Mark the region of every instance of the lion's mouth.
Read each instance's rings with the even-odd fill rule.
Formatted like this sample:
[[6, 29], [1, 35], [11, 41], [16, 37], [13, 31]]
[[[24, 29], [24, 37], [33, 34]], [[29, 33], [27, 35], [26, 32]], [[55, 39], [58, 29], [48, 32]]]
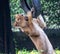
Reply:
[[23, 28], [20, 27], [20, 29], [23, 33], [24, 32]]

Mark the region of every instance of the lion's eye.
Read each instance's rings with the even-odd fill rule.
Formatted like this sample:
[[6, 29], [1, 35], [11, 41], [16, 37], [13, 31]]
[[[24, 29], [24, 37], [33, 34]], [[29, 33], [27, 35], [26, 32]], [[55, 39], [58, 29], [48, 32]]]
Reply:
[[25, 15], [25, 20], [28, 21], [28, 17], [26, 16]]
[[20, 15], [23, 16], [23, 14]]
[[20, 18], [18, 18], [17, 21], [20, 21]]

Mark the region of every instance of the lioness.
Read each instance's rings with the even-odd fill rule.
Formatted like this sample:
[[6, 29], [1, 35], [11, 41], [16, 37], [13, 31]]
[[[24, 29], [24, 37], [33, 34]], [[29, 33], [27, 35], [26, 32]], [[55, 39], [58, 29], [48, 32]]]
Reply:
[[44, 27], [46, 27], [46, 25], [41, 15], [40, 15], [36, 18], [32, 18], [32, 12], [30, 11], [29, 10], [25, 16], [20, 14], [16, 14], [15, 17], [15, 21], [14, 25], [15, 27], [19, 27], [21, 30], [21, 31], [26, 33], [32, 41], [36, 47], [39, 53], [40, 52], [43, 54], [55, 54], [54, 50], [47, 36], [43, 30]]

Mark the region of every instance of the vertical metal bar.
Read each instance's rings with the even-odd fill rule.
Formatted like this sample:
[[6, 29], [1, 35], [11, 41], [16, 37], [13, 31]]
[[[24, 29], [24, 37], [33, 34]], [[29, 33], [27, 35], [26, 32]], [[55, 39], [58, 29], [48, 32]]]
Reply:
[[10, 11], [9, 4], [9, 0], [4, 0], [3, 9], [4, 7], [3, 12], [3, 14], [4, 18], [3, 16], [4, 20], [3, 18], [4, 26], [4, 41], [5, 53], [8, 54], [13, 54], [14, 53], [15, 54], [14, 47], [12, 49], [12, 46], [14, 46], [13, 43], [14, 45], [13, 40], [11, 33], [11, 24]]

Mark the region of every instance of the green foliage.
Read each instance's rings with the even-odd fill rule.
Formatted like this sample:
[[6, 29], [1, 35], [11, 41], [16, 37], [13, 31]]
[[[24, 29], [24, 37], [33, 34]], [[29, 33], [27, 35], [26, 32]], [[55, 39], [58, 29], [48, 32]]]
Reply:
[[[42, 10], [45, 15], [44, 16], [46, 23], [48, 28], [60, 28], [60, 1], [58, 0], [40, 0], [42, 5]], [[14, 21], [14, 15], [17, 14], [24, 13], [23, 9], [21, 9], [20, 4], [20, 0], [10, 0], [10, 6], [11, 12], [10, 11], [11, 15], [12, 24]], [[28, 2], [32, 0], [27, 0]]]
[[11, 18], [11, 22], [15, 21], [14, 20], [14, 15], [17, 14], [24, 13], [23, 9], [20, 8], [20, 0], [10, 0], [10, 8]]
[[60, 1], [58, 0], [57, 1], [53, 0], [54, 1], [50, 0], [49, 1], [47, 0], [41, 0], [42, 8], [43, 13], [47, 15], [43, 16], [45, 17], [46, 23], [49, 28], [60, 28], [60, 14], [59, 16], [60, 12]]
[[[37, 50], [28, 51], [25, 49], [21, 50], [23, 51], [19, 50], [15, 53], [18, 54], [41, 54], [36, 51]], [[60, 50], [55, 50], [56, 54], [60, 54]]]

